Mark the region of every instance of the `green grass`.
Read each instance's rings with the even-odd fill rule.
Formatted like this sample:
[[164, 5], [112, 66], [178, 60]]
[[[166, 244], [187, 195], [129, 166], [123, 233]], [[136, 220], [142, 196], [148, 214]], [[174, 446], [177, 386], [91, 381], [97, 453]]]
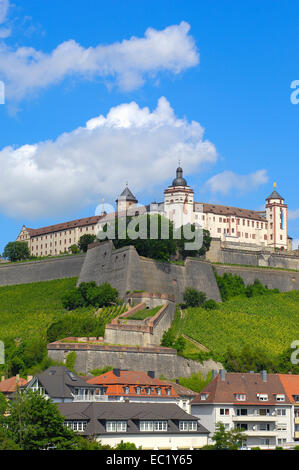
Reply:
[[209, 311], [202, 308], [189, 308], [185, 311], [183, 320], [178, 313], [172, 326], [174, 333], [178, 336], [183, 333], [199, 342], [212, 351], [215, 357], [222, 358], [229, 345], [240, 351], [246, 343], [254, 348], [261, 347], [273, 356], [277, 356], [290, 347], [292, 341], [299, 339], [299, 291], [291, 291], [291, 292], [258, 296], [252, 298], [236, 297], [219, 305], [218, 309]]
[[149, 317], [153, 317], [162, 307], [162, 305], [161, 305], [151, 309], [143, 309], [128, 317], [126, 317], [126, 319], [139, 320], [143, 320]]
[[42, 282], [19, 285], [0, 287], [0, 339], [13, 338], [19, 337], [24, 338], [37, 334], [41, 334], [45, 332], [47, 328], [54, 320], [58, 319], [63, 315], [65, 311], [62, 306], [61, 300], [62, 296], [66, 291], [74, 287], [78, 278], [69, 278], [67, 279], [57, 280]]
[[210, 263], [213, 265], [225, 266], [240, 267], [247, 267], [253, 269], [257, 268], [258, 269], [275, 270], [284, 271], [299, 272], [299, 270], [288, 268], [277, 267], [267, 266], [250, 265], [244, 264], [235, 264], [227, 263], [215, 262]]

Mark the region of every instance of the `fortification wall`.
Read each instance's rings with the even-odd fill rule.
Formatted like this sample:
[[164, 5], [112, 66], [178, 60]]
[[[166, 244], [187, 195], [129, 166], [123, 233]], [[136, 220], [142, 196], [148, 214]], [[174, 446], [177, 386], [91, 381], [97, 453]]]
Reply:
[[165, 293], [173, 296], [176, 302], [182, 302], [183, 298], [183, 292], [186, 287], [193, 287], [199, 290], [206, 292], [208, 298], [211, 298], [217, 301], [221, 301], [220, 294], [211, 265], [209, 263], [189, 258], [185, 262], [184, 266], [168, 263], [159, 262], [139, 256], [137, 252], [133, 246], [125, 247], [117, 250], [113, 250], [113, 245], [111, 241], [99, 244], [93, 244], [88, 250], [80, 275], [78, 282], [88, 282], [94, 280], [99, 284], [104, 282], [108, 282], [120, 292], [121, 297], [124, 297], [128, 291], [141, 290], [154, 293]]
[[299, 270], [299, 256], [296, 256], [296, 253], [292, 254], [289, 253], [275, 252], [269, 248], [265, 247], [251, 246], [239, 246], [223, 242], [221, 243], [220, 239], [212, 239], [210, 249], [206, 254], [206, 260], [212, 262], [217, 262], [227, 264], [254, 266], [274, 267], [288, 269]]
[[21, 284], [44, 281], [74, 277], [78, 277], [80, 273], [85, 258], [85, 254], [80, 255], [70, 256], [29, 262], [0, 265], [0, 286]]
[[187, 377], [193, 373], [200, 372], [206, 377], [207, 373], [213, 369], [220, 370], [222, 365], [211, 360], [206, 361], [202, 364], [196, 361], [188, 360], [177, 355], [176, 351], [172, 349], [160, 347], [146, 348], [127, 347], [121, 346], [104, 346], [92, 344], [64, 343], [52, 343], [47, 346], [48, 350], [48, 355], [54, 360], [61, 362], [65, 362], [68, 353], [72, 351], [76, 351], [76, 359], [75, 368], [78, 373], [86, 374], [91, 370], [108, 366], [112, 366], [116, 368], [134, 370], [155, 370], [158, 377], [163, 374], [167, 378], [173, 379], [180, 376]]
[[218, 274], [222, 275], [225, 273], [231, 273], [235, 275], [239, 275], [244, 281], [245, 285], [252, 284], [256, 278], [264, 285], [271, 289], [276, 288], [284, 292], [294, 290], [299, 290], [299, 272], [283, 271], [277, 269], [255, 268], [239, 266], [222, 266], [214, 265], [215, 268]]

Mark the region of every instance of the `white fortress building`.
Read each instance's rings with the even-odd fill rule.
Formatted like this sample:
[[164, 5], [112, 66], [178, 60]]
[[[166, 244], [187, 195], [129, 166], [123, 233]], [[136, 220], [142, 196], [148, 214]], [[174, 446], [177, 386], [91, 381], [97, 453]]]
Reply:
[[[230, 242], [240, 246], [265, 247], [269, 249], [287, 251], [292, 251], [292, 239], [288, 235], [288, 209], [284, 199], [276, 190], [276, 183], [272, 193], [267, 197], [264, 211], [258, 211], [222, 205], [217, 205], [198, 202], [194, 202], [194, 191], [188, 185], [186, 180], [183, 176], [183, 169], [179, 166], [176, 171], [176, 177], [164, 192], [164, 201], [160, 203], [154, 202], [145, 206], [139, 206], [136, 198], [127, 186], [116, 200], [116, 214], [139, 215], [146, 213], [158, 213], [170, 219], [176, 227], [188, 224], [196, 224], [209, 231], [211, 236], [219, 239], [223, 242]], [[26, 241], [29, 246], [31, 255], [38, 256], [54, 256], [70, 251], [71, 246], [78, 243], [81, 236], [85, 234], [97, 235], [97, 225], [105, 215], [104, 211], [103, 214], [36, 229], [23, 226], [16, 241]]]

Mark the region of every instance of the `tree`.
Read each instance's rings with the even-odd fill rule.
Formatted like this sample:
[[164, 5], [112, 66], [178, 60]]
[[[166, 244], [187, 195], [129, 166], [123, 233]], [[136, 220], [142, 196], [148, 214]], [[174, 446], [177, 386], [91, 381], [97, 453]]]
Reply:
[[71, 253], [74, 254], [78, 254], [80, 251], [79, 247], [77, 246], [79, 245], [74, 244], [70, 246]]
[[177, 245], [180, 256], [184, 259], [188, 256], [191, 257], [196, 257], [203, 256], [209, 250], [211, 241], [212, 239], [208, 230], [203, 229], [202, 247], [194, 250], [185, 250], [185, 243], [189, 243], [195, 240], [187, 239], [183, 234], [190, 232], [195, 232], [197, 230], [195, 224], [188, 224], [177, 229], [180, 231], [180, 236], [177, 241]]
[[213, 436], [213, 441], [215, 442], [214, 449], [217, 450], [237, 450], [241, 448], [243, 444], [246, 440], [246, 437], [243, 432], [239, 429], [233, 429], [226, 432], [225, 427], [221, 421], [216, 424], [216, 430]]
[[187, 306], [193, 307], [197, 307], [201, 306], [205, 303], [206, 299], [206, 294], [202, 292], [196, 290], [196, 289], [190, 287], [185, 289], [183, 297], [185, 302]]
[[45, 450], [50, 448], [61, 449], [72, 449], [75, 441], [75, 436], [74, 432], [64, 426], [64, 418], [60, 413], [56, 405], [51, 399], [47, 399], [38, 392], [29, 391], [23, 392], [17, 392], [9, 408], [9, 415], [5, 418], [5, 422], [7, 429], [7, 437], [13, 440], [22, 450]]
[[95, 235], [88, 234], [84, 234], [86, 235], [81, 236], [78, 243], [78, 248], [79, 246], [80, 251], [87, 252], [88, 246], [91, 243], [95, 241], [96, 237]]
[[3, 253], [3, 257], [8, 259], [11, 261], [18, 261], [22, 260], [27, 259], [30, 257], [30, 253], [27, 242], [22, 242], [16, 241], [14, 242], [10, 242], [6, 245]]

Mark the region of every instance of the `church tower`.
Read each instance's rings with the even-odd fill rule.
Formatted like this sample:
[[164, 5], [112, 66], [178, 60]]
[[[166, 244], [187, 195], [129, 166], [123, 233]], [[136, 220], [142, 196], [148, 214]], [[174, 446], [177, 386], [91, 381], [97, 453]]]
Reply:
[[284, 199], [276, 190], [276, 183], [274, 183], [274, 190], [266, 200], [266, 216], [268, 224], [268, 246], [275, 248], [286, 250], [288, 249], [287, 216], [287, 206], [284, 201]]
[[183, 176], [183, 169], [179, 166], [176, 171], [176, 178], [173, 180], [172, 185], [167, 188], [164, 192], [164, 208], [165, 216], [171, 220], [176, 228], [189, 223], [193, 223], [194, 192], [187, 184], [186, 180]]

